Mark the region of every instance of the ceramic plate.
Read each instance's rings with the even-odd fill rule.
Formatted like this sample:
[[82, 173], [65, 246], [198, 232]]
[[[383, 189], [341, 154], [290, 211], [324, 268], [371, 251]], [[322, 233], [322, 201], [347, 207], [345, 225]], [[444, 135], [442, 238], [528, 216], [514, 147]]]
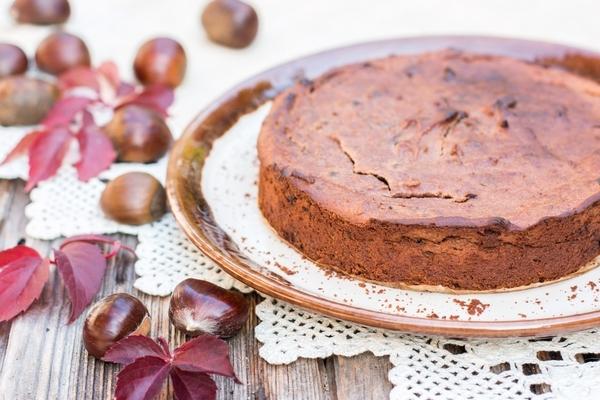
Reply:
[[257, 204], [258, 165], [256, 143], [261, 124], [270, 109], [270, 99], [298, 79], [311, 79], [336, 66], [389, 55], [413, 53], [449, 48], [492, 54], [500, 54], [562, 67], [594, 79], [600, 78], [600, 55], [560, 45], [521, 40], [478, 37], [421, 37], [381, 41], [337, 49], [302, 58], [274, 68], [256, 76], [230, 90], [198, 116], [175, 145], [169, 162], [167, 189], [172, 210], [182, 229], [195, 245], [234, 277], [261, 292], [318, 313], [371, 326], [401, 331], [456, 336], [546, 336], [600, 325], [600, 268], [589, 268], [586, 272], [555, 283], [506, 292], [458, 294], [391, 288], [329, 273], [323, 270], [282, 241], [263, 218]]

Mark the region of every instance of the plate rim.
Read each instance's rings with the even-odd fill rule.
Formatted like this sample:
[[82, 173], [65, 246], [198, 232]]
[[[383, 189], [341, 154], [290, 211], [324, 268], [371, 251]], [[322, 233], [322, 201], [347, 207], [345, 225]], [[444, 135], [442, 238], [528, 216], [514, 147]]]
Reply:
[[[260, 293], [279, 299], [311, 312], [372, 327], [410, 333], [439, 335], [457, 337], [493, 337], [548, 336], [600, 326], [600, 310], [546, 318], [498, 321], [483, 321], [447, 320], [412, 316], [388, 314], [340, 303], [304, 292], [245, 266], [223, 252], [201, 233], [198, 224], [185, 212], [183, 204], [186, 195], [182, 182], [186, 179], [182, 167], [183, 150], [194, 140], [195, 134], [208, 119], [214, 117], [213, 112], [223, 107], [243, 91], [263, 82], [272, 82], [282, 79], [291, 81], [298, 79], [297, 70], [316, 60], [356, 52], [368, 47], [413, 46], [426, 45], [443, 47], [453, 43], [458, 46], [485, 45], [496, 47], [492, 52], [499, 52], [501, 48], [509, 52], [512, 47], [530, 49], [547, 49], [551, 55], [581, 54], [600, 58], [600, 54], [587, 50], [560, 44], [523, 39], [473, 35], [443, 35], [406, 37], [373, 41], [327, 50], [298, 58], [278, 65], [255, 75], [234, 86], [202, 110], [184, 130], [170, 152], [167, 169], [166, 190], [170, 206], [178, 225], [194, 245], [227, 273]], [[334, 67], [330, 64], [325, 70]], [[242, 112], [238, 117], [248, 112]]]

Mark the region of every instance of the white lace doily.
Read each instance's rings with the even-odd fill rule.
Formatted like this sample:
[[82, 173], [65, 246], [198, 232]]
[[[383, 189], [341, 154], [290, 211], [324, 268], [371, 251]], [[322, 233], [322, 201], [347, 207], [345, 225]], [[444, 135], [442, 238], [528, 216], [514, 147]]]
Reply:
[[[101, 2], [71, 0], [74, 13], [65, 28], [88, 40], [95, 62], [113, 58], [127, 77], [131, 76], [130, 65], [136, 48], [146, 38], [166, 33], [181, 41], [188, 51], [189, 67], [185, 82], [179, 90], [169, 123], [176, 137], [202, 107], [229, 87], [252, 74], [297, 56], [340, 45], [380, 38], [435, 33], [473, 33], [536, 38], [595, 48], [600, 29], [597, 23], [598, 7], [594, 1], [573, 0], [567, 8], [561, 0], [514, 2], [507, 0], [491, 0], [484, 2], [429, 0], [418, 2], [381, 1], [375, 9], [370, 2], [341, 0], [290, 2], [255, 0], [262, 23], [258, 38], [251, 48], [241, 51], [232, 51], [209, 43], [200, 31], [197, 17], [202, 5], [192, 0], [170, 1], [166, 15], [164, 0], [146, 0], [143, 8], [134, 0], [105, 0]], [[388, 356], [393, 366], [388, 379], [394, 384], [390, 399], [568, 399], [585, 400], [597, 397], [600, 390], [600, 332], [594, 330], [538, 341], [519, 339], [459, 341], [435, 337], [409, 335], [373, 329], [312, 314], [273, 299], [265, 299], [255, 310], [261, 322], [256, 328], [256, 337], [263, 343], [259, 354], [270, 363], [291, 363], [299, 357], [326, 357], [333, 354], [350, 356], [369, 351], [378, 356]], [[139, 235], [136, 288], [149, 294], [166, 296], [181, 279], [193, 276], [212, 281], [224, 287], [250, 291], [248, 287], [236, 282], [196, 249], [178, 229], [172, 216], [168, 215], [156, 223], [140, 227], [117, 224], [104, 218], [97, 205], [105, 180], [131, 170], [146, 170], [164, 181], [165, 164], [165, 160], [153, 165], [119, 164], [87, 183], [78, 182], [72, 167], [63, 167], [58, 176], [33, 190], [25, 214], [30, 219], [26, 233], [34, 238], [49, 239], [81, 233], [126, 233]], [[15, 25], [4, 11], [0, 16], [0, 41], [15, 42], [32, 55], [37, 43], [53, 28]], [[0, 159], [4, 156], [28, 129], [0, 127]], [[27, 160], [21, 159], [0, 168], [0, 178], [10, 179], [27, 177]], [[119, 35], [106, 34], [106, 20], [119, 26]], [[13, 0], [0, 0], [0, 9], [7, 10]], [[127, 20], [116, 20], [116, 8]], [[532, 21], [530, 15], [544, 15]]]
[[193, 277], [209, 281], [226, 288], [235, 288], [246, 293], [252, 291], [252, 289], [229, 276], [207, 257], [202, 254], [182, 233], [177, 226], [172, 214], [167, 214], [160, 221], [141, 227], [138, 232], [139, 243], [136, 249], [139, 258], [135, 265], [136, 274], [140, 276], [133, 285], [138, 289], [149, 294], [161, 296], [169, 295], [177, 284], [186, 278]]
[[[394, 367], [388, 372], [389, 379], [395, 386], [390, 394], [390, 399], [450, 399], [454, 400], [481, 399], [572, 399], [577, 400], [592, 399], [599, 394], [600, 382], [600, 330], [591, 330], [565, 336], [545, 339], [520, 339], [456, 340], [433, 336], [419, 336], [374, 329], [342, 321], [330, 319], [301, 310], [271, 298], [268, 298], [257, 306], [256, 313], [262, 322], [256, 328], [256, 338], [263, 343], [259, 354], [270, 363], [291, 363], [299, 357], [322, 358], [332, 355], [352, 356], [369, 351], [378, 356], [389, 356]], [[534, 395], [533, 389], [545, 393]]]

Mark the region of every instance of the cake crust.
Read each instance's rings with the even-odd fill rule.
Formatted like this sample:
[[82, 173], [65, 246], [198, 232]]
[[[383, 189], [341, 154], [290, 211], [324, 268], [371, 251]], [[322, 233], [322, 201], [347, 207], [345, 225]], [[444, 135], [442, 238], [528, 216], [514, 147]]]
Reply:
[[457, 290], [488, 290], [517, 287], [555, 280], [573, 273], [600, 254], [600, 85], [563, 71], [548, 69], [509, 58], [446, 51], [413, 56], [396, 56], [336, 69], [312, 82], [299, 83], [277, 97], [263, 127], [257, 144], [260, 162], [259, 205], [266, 219], [284, 239], [322, 266], [384, 284], [442, 286]]

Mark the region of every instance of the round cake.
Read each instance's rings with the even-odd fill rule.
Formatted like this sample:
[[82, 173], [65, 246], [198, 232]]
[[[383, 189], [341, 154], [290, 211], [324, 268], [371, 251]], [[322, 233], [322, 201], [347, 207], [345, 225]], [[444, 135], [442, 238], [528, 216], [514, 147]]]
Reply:
[[506, 57], [473, 54], [449, 50], [417, 55], [390, 57], [335, 69], [312, 81], [301, 81], [276, 97], [257, 141], [260, 164], [259, 206], [266, 219], [282, 238], [324, 268], [391, 286], [445, 287], [454, 290], [474, 291], [513, 288], [556, 280], [585, 269], [600, 253], [600, 84], [559, 69], [552, 69]]

